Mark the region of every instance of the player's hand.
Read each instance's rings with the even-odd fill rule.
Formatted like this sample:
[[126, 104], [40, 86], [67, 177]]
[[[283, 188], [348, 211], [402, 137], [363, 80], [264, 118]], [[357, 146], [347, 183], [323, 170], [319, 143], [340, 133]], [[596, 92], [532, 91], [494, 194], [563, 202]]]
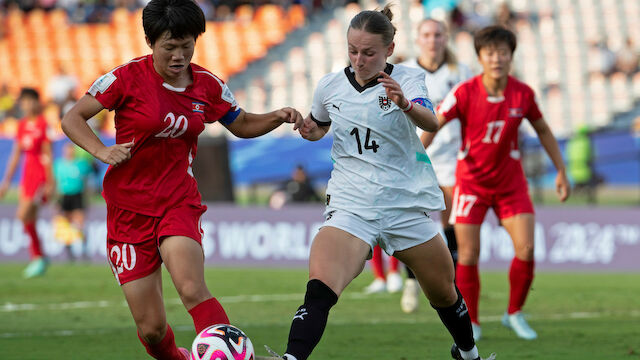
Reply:
[[303, 121], [303, 117], [298, 111], [294, 109], [289, 107], [285, 107], [275, 112], [282, 122], [290, 123], [294, 124], [293, 130], [296, 130], [302, 126]]
[[400, 86], [393, 78], [383, 71], [378, 73], [383, 77], [378, 78], [378, 82], [382, 84], [385, 89], [386, 94], [389, 99], [402, 109], [406, 108], [409, 104], [409, 100], [405, 98], [404, 94]]
[[570, 189], [569, 182], [566, 175], [565, 171], [559, 171], [556, 177], [556, 181], [555, 182], [557, 195], [560, 201], [563, 202], [567, 200], [570, 194]]
[[302, 125], [299, 129], [301, 136], [305, 139], [309, 140], [313, 140], [312, 136], [315, 130], [319, 128], [316, 122], [312, 120], [310, 116], [306, 117], [304, 120]]
[[54, 189], [55, 187], [53, 182], [46, 182], [43, 189], [44, 195], [45, 197], [50, 199], [52, 196], [54, 192]]
[[131, 158], [131, 149], [134, 145], [134, 141], [122, 144], [116, 144], [108, 147], [104, 147], [96, 153], [95, 157], [107, 164], [117, 166], [125, 162]]

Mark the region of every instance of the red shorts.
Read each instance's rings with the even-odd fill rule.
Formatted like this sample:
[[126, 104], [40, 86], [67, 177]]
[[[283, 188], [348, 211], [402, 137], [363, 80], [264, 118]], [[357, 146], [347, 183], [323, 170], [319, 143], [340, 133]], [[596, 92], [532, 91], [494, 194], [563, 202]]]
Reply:
[[512, 190], [505, 191], [501, 189], [488, 188], [477, 184], [466, 182], [458, 182], [454, 188], [450, 223], [457, 224], [482, 224], [487, 211], [491, 206], [499, 219], [504, 219], [518, 214], [527, 213], [534, 213], [534, 208], [528, 193], [528, 188], [526, 182]]
[[148, 216], [122, 209], [111, 205], [107, 205], [107, 248], [108, 260], [115, 276], [120, 285], [149, 275], [161, 267], [162, 261], [159, 250], [159, 246], [162, 239], [168, 236], [186, 236], [201, 244], [202, 239], [201, 216], [207, 209], [204, 205], [196, 206], [186, 205], [168, 210], [163, 216], [159, 217]]

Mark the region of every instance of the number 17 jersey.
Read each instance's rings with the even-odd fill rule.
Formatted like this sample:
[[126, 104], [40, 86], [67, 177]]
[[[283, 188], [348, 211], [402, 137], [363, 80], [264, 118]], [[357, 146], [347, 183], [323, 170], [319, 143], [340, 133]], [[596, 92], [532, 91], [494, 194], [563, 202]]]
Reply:
[[526, 180], [520, 160], [520, 153], [518, 145], [518, 128], [525, 117], [531, 122], [541, 119], [542, 115], [535, 100], [534, 92], [530, 87], [513, 77], [509, 76], [503, 96], [498, 98], [489, 96], [482, 82], [481, 74], [453, 88], [438, 107], [437, 112], [448, 120], [460, 118], [462, 142], [458, 155], [456, 174], [457, 183], [468, 182], [480, 185], [485, 188], [498, 189], [505, 192], [526, 188]]

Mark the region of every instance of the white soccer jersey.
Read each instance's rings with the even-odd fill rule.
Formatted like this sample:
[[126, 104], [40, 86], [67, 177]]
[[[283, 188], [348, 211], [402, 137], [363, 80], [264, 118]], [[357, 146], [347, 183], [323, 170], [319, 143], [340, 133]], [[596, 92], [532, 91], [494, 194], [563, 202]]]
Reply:
[[[344, 70], [326, 75], [320, 80], [315, 91], [311, 112], [313, 119], [321, 125], [332, 124], [333, 144], [331, 153], [334, 165], [328, 185], [327, 192], [329, 206], [354, 213], [368, 220], [383, 218], [388, 209], [414, 209], [426, 212], [444, 210], [443, 195], [439, 188], [431, 163], [416, 133], [416, 127], [406, 114], [386, 96], [384, 87], [375, 80], [363, 86], [358, 85], [353, 70], [349, 67]], [[424, 80], [424, 72], [404, 66], [388, 64], [384, 71], [399, 83], [407, 99], [430, 106]]]
[[[461, 131], [459, 121], [456, 119], [449, 122], [441, 129], [440, 129], [427, 149], [427, 152], [434, 166], [439, 184], [446, 186], [453, 186], [455, 182], [455, 170], [457, 158], [457, 153], [461, 146]], [[434, 72], [431, 72], [423, 68], [417, 61], [417, 59], [413, 59], [402, 63], [408, 66], [425, 70], [426, 74], [425, 79], [429, 93], [434, 105], [438, 105], [455, 85], [472, 77], [473, 75], [470, 69], [466, 65], [459, 63], [454, 67], [445, 63]], [[422, 129], [418, 129], [418, 135], [422, 133]]]

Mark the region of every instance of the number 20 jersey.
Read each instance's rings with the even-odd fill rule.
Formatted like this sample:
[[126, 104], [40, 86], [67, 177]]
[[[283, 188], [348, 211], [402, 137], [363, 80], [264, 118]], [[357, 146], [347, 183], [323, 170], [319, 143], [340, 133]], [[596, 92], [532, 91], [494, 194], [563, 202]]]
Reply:
[[165, 83], [162, 77], [154, 70], [152, 55], [147, 55], [133, 60], [102, 76], [91, 87], [87, 93], [93, 96], [106, 108], [115, 111], [116, 143], [120, 144], [134, 141], [130, 159], [117, 167], [109, 166], [103, 184], [103, 195], [107, 203], [122, 209], [150, 216], [162, 216], [167, 209], [180, 205], [201, 205], [201, 198], [192, 171], [191, 164], [196, 155], [198, 135], [204, 130], [204, 124], [219, 121], [224, 124], [230, 124], [240, 112], [232, 93], [224, 83], [205, 69], [195, 64], [190, 64], [193, 83], [185, 88], [175, 88]]
[[462, 142], [458, 157], [456, 176], [456, 182], [470, 182], [481, 186], [506, 192], [526, 188], [526, 181], [520, 160], [520, 154], [518, 144], [518, 129], [524, 117], [532, 122], [541, 119], [542, 115], [535, 100], [534, 92], [530, 87], [509, 75], [503, 97], [498, 98], [489, 96], [482, 82], [482, 75], [478, 75], [453, 88], [438, 107], [437, 111], [448, 120], [459, 118], [461, 126]]
[[[414, 209], [427, 212], [443, 210], [444, 206], [443, 196], [436, 179], [432, 166], [416, 133], [416, 127], [404, 112], [387, 97], [384, 87], [375, 80], [363, 86], [359, 85], [351, 68], [347, 67], [344, 71], [335, 72], [324, 76], [319, 82], [314, 94], [311, 115], [319, 124], [331, 124], [333, 143], [331, 154], [334, 163], [327, 189], [329, 207], [352, 212], [367, 220], [378, 219], [388, 215], [388, 209]], [[401, 65], [388, 64], [385, 70], [401, 87], [407, 99], [429, 106], [424, 72]]]

